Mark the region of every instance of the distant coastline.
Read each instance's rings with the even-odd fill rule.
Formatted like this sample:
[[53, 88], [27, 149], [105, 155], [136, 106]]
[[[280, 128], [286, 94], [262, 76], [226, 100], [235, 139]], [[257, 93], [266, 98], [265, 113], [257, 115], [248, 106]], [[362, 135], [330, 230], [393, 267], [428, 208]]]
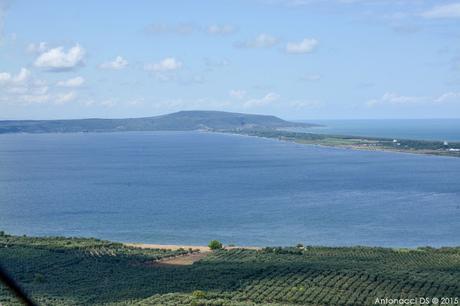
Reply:
[[301, 144], [316, 145], [326, 147], [333, 147], [345, 149], [404, 153], [419, 154], [455, 157], [460, 157], [460, 142], [429, 141], [408, 139], [397, 139], [369, 137], [338, 135], [319, 134], [300, 132], [293, 132], [282, 130], [255, 130], [249, 131], [235, 130], [233, 131], [226, 131], [229, 133], [266, 138], [270, 139], [274, 139]]
[[409, 139], [431, 141], [437, 141], [460, 142], [460, 118], [445, 118], [441, 119], [347, 119], [311, 120], [299, 121], [304, 122], [319, 124], [319, 126], [308, 128], [300, 128], [298, 132], [311, 132], [317, 134], [340, 135], [350, 135], [364, 137], [375, 137], [397, 139]]
[[47, 120], [22, 120], [0, 121], [0, 134], [21, 133], [45, 133], [108, 132], [150, 131], [197, 131], [218, 132], [261, 137], [288, 141], [297, 143], [358, 150], [397, 152], [445, 156], [460, 157], [460, 142], [451, 142], [435, 140], [419, 140], [407, 138], [400, 139], [384, 137], [372, 137], [352, 135], [336, 135], [308, 132], [314, 127], [321, 127], [322, 125], [314, 123], [296, 122], [287, 121], [274, 116], [224, 112], [216, 111], [181, 111], [175, 113], [152, 117], [117, 119], [99, 119]]

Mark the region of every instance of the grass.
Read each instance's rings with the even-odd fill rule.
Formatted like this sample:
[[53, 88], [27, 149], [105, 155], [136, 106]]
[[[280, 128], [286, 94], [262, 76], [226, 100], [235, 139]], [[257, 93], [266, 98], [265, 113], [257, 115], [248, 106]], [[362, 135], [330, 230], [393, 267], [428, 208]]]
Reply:
[[226, 132], [253, 136], [276, 139], [304, 144], [311, 144], [335, 147], [339, 147], [362, 150], [376, 150], [402, 152], [445, 156], [460, 157], [460, 142], [453, 142], [446, 145], [441, 141], [431, 141], [417, 140], [399, 139], [394, 142], [393, 139], [372, 137], [362, 137], [334, 135], [319, 134], [296, 132], [285, 131], [270, 129], [272, 130], [234, 130]]
[[[217, 250], [191, 266], [170, 266], [152, 265], [153, 261], [166, 256], [175, 256], [188, 251], [174, 251], [139, 249], [96, 239], [66, 238], [32, 238], [0, 235], [0, 261], [39, 304], [48, 305], [258, 305], [372, 305], [377, 297], [401, 298], [406, 297], [460, 297], [460, 248], [440, 248], [398, 249], [357, 247], [341, 248], [319, 247], [267, 248], [260, 250], [235, 249], [231, 250]], [[19, 305], [5, 289], [0, 289], [0, 303], [7, 305]]]

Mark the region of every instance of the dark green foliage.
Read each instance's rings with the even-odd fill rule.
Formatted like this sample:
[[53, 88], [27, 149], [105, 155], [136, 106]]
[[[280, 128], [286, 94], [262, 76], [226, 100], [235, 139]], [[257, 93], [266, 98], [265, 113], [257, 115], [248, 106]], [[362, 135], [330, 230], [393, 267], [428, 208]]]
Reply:
[[[0, 238], [0, 261], [32, 296], [41, 304], [46, 305], [230, 305], [239, 306], [262, 305], [373, 305], [375, 297], [460, 297], [460, 248], [443, 248], [393, 249], [360, 247], [340, 248], [299, 246], [286, 248], [273, 247], [260, 250], [233, 249], [229, 250], [216, 250], [200, 261], [190, 266], [151, 265], [154, 259], [178, 254], [178, 252], [129, 248], [120, 244], [93, 239], [63, 238], [39, 238], [7, 236]], [[9, 293], [0, 287], [0, 303], [7, 305], [17, 305]]]
[[215, 250], [222, 249], [223, 246], [222, 243], [217, 240], [212, 240], [208, 245], [208, 246], [211, 250]]

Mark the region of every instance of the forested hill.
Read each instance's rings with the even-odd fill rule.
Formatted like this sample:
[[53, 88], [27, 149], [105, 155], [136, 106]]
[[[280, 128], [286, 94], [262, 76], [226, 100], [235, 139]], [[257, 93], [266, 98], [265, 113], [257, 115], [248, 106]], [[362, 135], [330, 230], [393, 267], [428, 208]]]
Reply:
[[42, 133], [65, 132], [104, 132], [127, 131], [153, 131], [168, 130], [172, 131], [201, 130], [211, 130], [258, 129], [268, 129], [290, 127], [303, 127], [314, 126], [311, 124], [297, 123], [286, 121], [274, 116], [246, 114], [215, 111], [181, 111], [174, 113], [160, 116], [139, 118], [115, 119], [101, 119], [97, 118], [87, 119], [55, 120], [12, 120], [0, 121], [0, 133]]

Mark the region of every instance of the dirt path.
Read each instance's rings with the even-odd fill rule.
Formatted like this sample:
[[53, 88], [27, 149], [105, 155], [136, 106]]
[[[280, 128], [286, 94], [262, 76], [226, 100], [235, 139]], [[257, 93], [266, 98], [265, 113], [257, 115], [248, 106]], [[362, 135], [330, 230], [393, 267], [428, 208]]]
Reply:
[[181, 255], [171, 258], [161, 259], [152, 263], [152, 266], [181, 266], [192, 265], [193, 263], [198, 261], [202, 259], [212, 252], [208, 251], [206, 252], [202, 252], [183, 255]]
[[[150, 264], [153, 266], [170, 266], [191, 265], [196, 262], [202, 259], [212, 252], [208, 246], [201, 246], [179, 245], [169, 245], [155, 244], [133, 243], [125, 243], [126, 246], [141, 248], [146, 249], [162, 249], [175, 250], [182, 249], [189, 250], [187, 249], [199, 250], [199, 252], [189, 253], [184, 255], [180, 255], [175, 257], [162, 259], [155, 261]], [[230, 247], [225, 247], [227, 250], [240, 248], [256, 250], [261, 249], [258, 247], [241, 247], [234, 246]]]

